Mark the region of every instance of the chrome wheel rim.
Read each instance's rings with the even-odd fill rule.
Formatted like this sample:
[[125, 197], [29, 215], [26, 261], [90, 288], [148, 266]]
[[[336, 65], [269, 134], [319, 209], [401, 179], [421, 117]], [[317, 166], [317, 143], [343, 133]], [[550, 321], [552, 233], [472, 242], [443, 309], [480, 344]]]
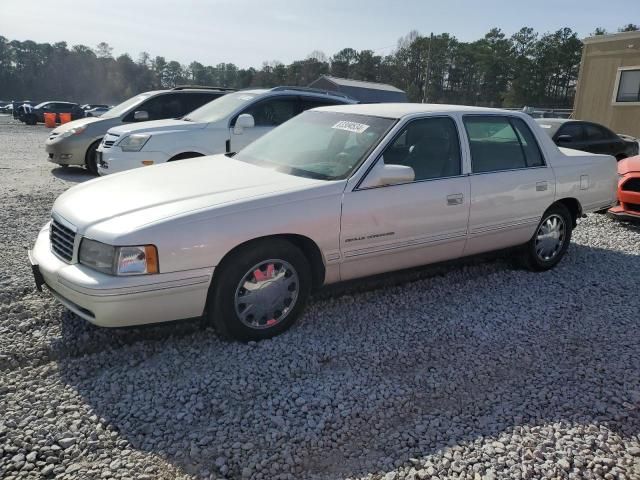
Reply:
[[241, 279], [235, 293], [235, 310], [238, 317], [243, 324], [254, 329], [263, 329], [272, 328], [282, 322], [289, 314], [296, 303], [299, 292], [299, 278], [297, 272], [290, 263], [279, 259], [269, 259], [254, 265]]
[[564, 244], [566, 236], [566, 231], [564, 219], [560, 215], [552, 214], [544, 219], [537, 230], [535, 244], [536, 254], [540, 260], [545, 261], [551, 260], [557, 256]]

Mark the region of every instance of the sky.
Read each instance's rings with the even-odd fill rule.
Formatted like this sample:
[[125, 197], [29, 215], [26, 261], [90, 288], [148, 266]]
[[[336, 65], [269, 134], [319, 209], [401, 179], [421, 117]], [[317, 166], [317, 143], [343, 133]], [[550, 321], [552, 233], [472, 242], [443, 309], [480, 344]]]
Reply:
[[305, 58], [314, 50], [319, 50], [330, 56], [343, 48], [370, 49], [381, 55], [392, 53], [399, 38], [415, 29], [423, 34], [448, 32], [463, 42], [479, 39], [493, 27], [499, 27], [509, 35], [527, 25], [542, 33], [568, 26], [585, 38], [599, 26], [613, 32], [626, 23], [640, 23], [640, 0], [532, 0], [303, 0], [186, 0], [176, 1], [154, 0], [0, 0], [0, 34], [6, 38], [51, 43], [65, 40], [69, 45], [82, 44], [92, 47], [103, 41], [112, 45], [114, 55], [128, 53], [135, 59], [144, 51], [186, 64], [195, 60], [206, 65], [230, 62], [242, 67], [260, 67], [264, 61], [278, 61], [286, 63]]

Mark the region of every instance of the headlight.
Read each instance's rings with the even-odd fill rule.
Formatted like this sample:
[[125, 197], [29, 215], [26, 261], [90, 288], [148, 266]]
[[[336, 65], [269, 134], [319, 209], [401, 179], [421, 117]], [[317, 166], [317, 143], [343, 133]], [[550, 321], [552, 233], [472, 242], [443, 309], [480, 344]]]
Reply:
[[119, 142], [118, 146], [120, 146], [123, 151], [132, 152], [136, 152], [140, 151], [147, 142], [151, 136], [147, 134], [133, 134], [126, 137]]
[[84, 126], [80, 126], [68, 130], [61, 134], [59, 138], [64, 138], [83, 133], [86, 129], [88, 127]]
[[79, 262], [82, 264], [107, 274], [124, 276], [129, 275], [134, 275], [153, 274], [158, 273], [158, 265], [157, 250], [155, 246], [151, 245], [114, 247], [100, 242], [84, 238], [81, 243], [79, 253]]

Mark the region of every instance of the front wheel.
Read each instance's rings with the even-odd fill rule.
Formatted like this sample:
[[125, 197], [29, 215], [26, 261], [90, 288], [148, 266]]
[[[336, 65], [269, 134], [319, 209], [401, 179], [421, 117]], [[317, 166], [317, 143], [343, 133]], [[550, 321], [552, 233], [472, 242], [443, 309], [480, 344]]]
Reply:
[[573, 222], [571, 215], [567, 208], [561, 204], [557, 204], [550, 207], [544, 214], [532, 238], [525, 246], [522, 256], [523, 263], [528, 268], [535, 271], [542, 271], [550, 269], [557, 265], [565, 254], [568, 248], [571, 238]]
[[294, 245], [284, 239], [271, 239], [251, 243], [233, 253], [223, 261], [216, 275], [217, 282], [212, 287], [207, 310], [207, 317], [221, 336], [246, 341], [270, 338], [283, 332], [291, 326], [303, 310], [311, 289], [311, 275], [309, 263], [304, 254]]
[[102, 140], [98, 140], [93, 142], [87, 151], [85, 155], [85, 165], [88, 171], [94, 175], [98, 175], [97, 167], [97, 163], [96, 154], [97, 150]]

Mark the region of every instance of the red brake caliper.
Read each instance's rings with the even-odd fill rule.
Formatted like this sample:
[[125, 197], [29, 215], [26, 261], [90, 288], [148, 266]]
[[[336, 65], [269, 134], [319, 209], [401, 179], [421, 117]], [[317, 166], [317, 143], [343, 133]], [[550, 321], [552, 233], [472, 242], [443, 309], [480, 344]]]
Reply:
[[267, 265], [266, 273], [259, 269], [254, 270], [254, 277], [257, 282], [264, 281], [270, 278], [273, 278], [275, 270], [275, 266], [272, 264]]
[[[260, 282], [275, 277], [275, 268], [274, 264], [269, 264], [264, 272], [260, 269], [256, 269], [254, 272], [254, 278], [256, 282]], [[266, 326], [271, 326], [277, 323], [276, 319], [271, 319], [266, 322]]]

